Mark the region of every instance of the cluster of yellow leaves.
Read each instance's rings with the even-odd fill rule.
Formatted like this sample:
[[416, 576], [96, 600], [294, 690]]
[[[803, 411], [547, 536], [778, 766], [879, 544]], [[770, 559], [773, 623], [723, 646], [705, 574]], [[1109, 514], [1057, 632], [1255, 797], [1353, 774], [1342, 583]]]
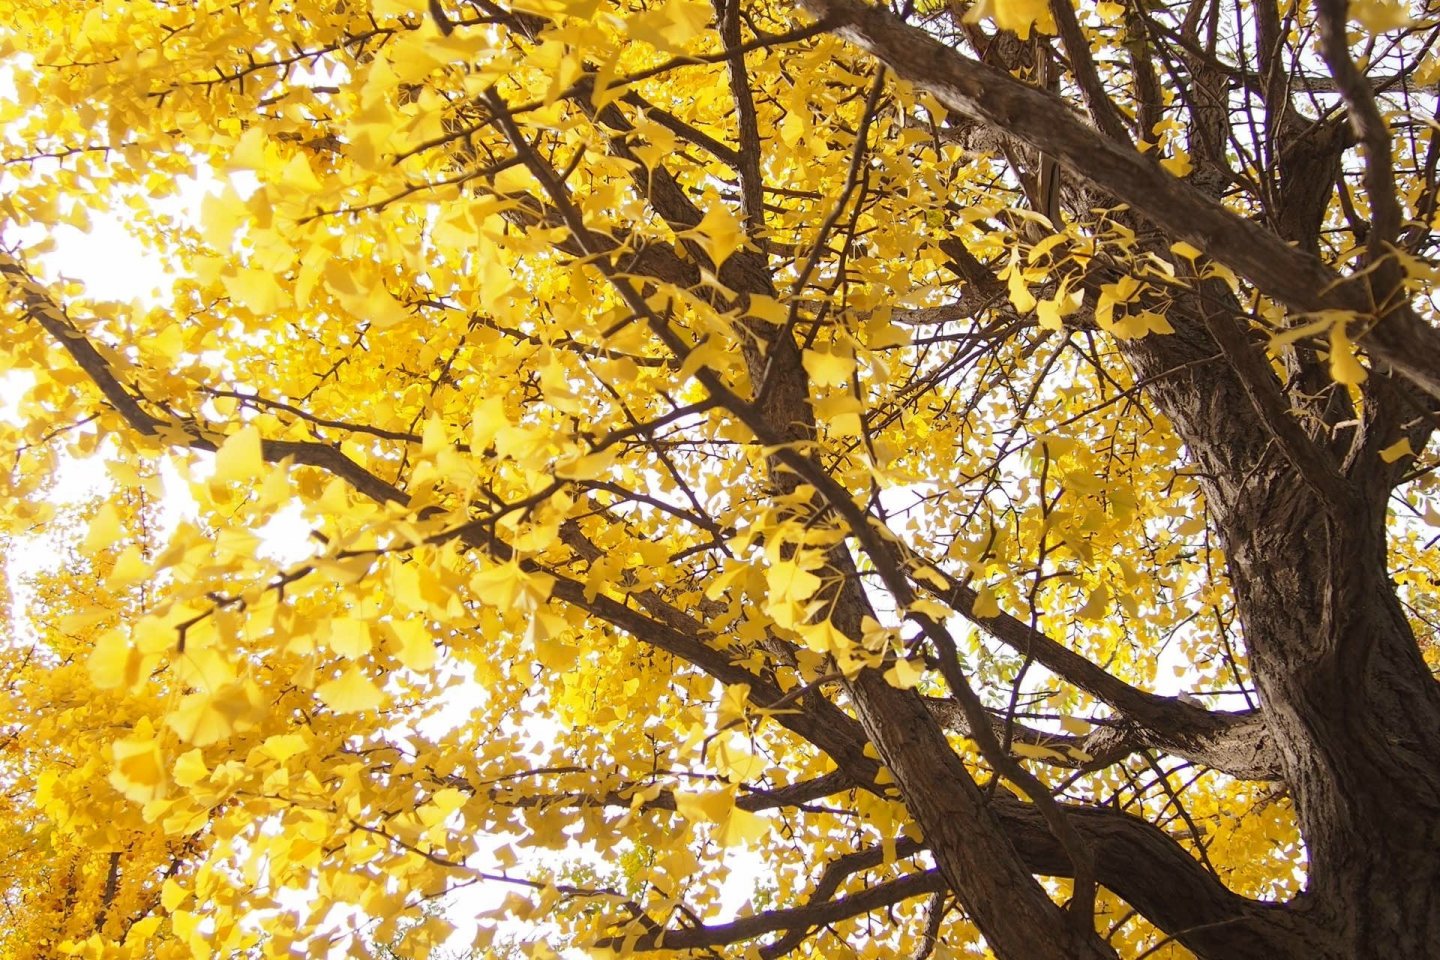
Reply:
[[[876, 842], [892, 853], [871, 880], [914, 868], [890, 861], [909, 824], [897, 802], [864, 794], [783, 817], [743, 809], [740, 799], [828, 773], [831, 765], [728, 685], [587, 616], [578, 600], [643, 610], [656, 598], [705, 612], [704, 643], [790, 692], [877, 665], [899, 686], [926, 688], [928, 671], [906, 651], [894, 609], [850, 637], [832, 623], [826, 551], [845, 548], [852, 531], [805, 513], [813, 488], [775, 495], [765, 450], [732, 417], [680, 408], [703, 399], [697, 371], [745, 393], [750, 325], [799, 323], [820, 451], [837, 482], [890, 510], [894, 531], [979, 588], [977, 616], [1017, 615], [1137, 683], [1154, 678], [1164, 640], [1181, 629], [1200, 683], [1226, 683], [1228, 594], [1189, 479], [1154, 467], [1179, 461], [1179, 443], [1105, 346], [1084, 353], [1059, 334], [1081, 301], [1071, 275], [1100, 250], [1126, 260], [1135, 240], [1103, 216], [1031, 244], [1004, 230], [991, 189], [998, 165], [932, 135], [944, 111], [901, 83], [872, 135], [853, 258], [827, 259], [822, 228], [847, 190], [872, 67], [830, 36], [746, 57], [766, 137], [757, 161], [773, 184], [764, 236], [749, 235], [732, 197], [733, 169], [678, 137], [672, 120], [728, 144], [740, 135], [708, 4], [524, 0], [512, 9], [549, 19], [533, 37], [483, 19], [444, 31], [423, 2], [69, 3], [0, 3], [5, 68], [21, 96], [1, 113], [7, 151], [65, 156], [8, 165], [0, 219], [19, 230], [128, 208], [177, 275], [164, 302], [111, 310], [56, 282], [73, 321], [164, 423], [154, 437], [127, 428], [44, 331], [5, 304], [2, 361], [31, 379], [3, 447], [17, 458], [3, 507], [11, 550], [74, 549], [31, 580], [41, 592], [2, 655], [9, 714], [29, 717], [1, 742], [14, 928], [0, 934], [5, 956], [284, 956], [344, 940], [374, 919], [381, 940], [432, 897], [500, 874], [535, 885], [483, 904], [482, 948], [500, 919], [539, 919], [578, 944], [628, 933], [590, 897], [563, 892], [557, 867], [583, 837], [603, 860], [634, 865], [616, 881], [650, 918], [718, 908], [728, 848], [772, 858], [770, 898], [794, 902], [821, 860]], [[940, 226], [1004, 269], [1009, 303], [1033, 324], [966, 369], [947, 368], [912, 313], [947, 301], [946, 256], [916, 239], [913, 223]], [[1281, 803], [1241, 816], [1263, 802], [1209, 782], [1196, 789], [1222, 842], [1210, 851], [1248, 889], [1265, 894], [1257, 853], [1293, 843]], [[1115, 339], [1166, 334], [1173, 266], [1142, 260], [1102, 290], [1095, 319]], [[566, 172], [579, 218], [614, 251], [583, 250], [540, 201], [543, 187], [497, 133], [485, 95], [514, 104], [521, 133]], [[651, 244], [683, 250], [694, 285], [643, 277], [645, 303], [669, 311], [688, 339], [683, 360], [653, 338], [599, 268], [625, 279]], [[725, 267], [761, 247], [797, 253], [781, 275], [795, 287], [722, 310]], [[264, 445], [320, 443], [382, 484], [377, 496], [293, 458], [274, 464]], [[66, 509], [51, 484], [76, 457], [108, 469], [103, 503]], [[1055, 28], [1041, 0], [986, 0], [969, 13], [1022, 35]], [[971, 636], [965, 655], [982, 690], [1005, 689], [1020, 665]], [[678, 231], [637, 184], [667, 176], [701, 214]], [[885, 957], [900, 944], [853, 921], [825, 951]], [[184, 516], [166, 518], [157, 479], [136, 466], [173, 456]], [[203, 190], [199, 222], [157, 223], [153, 199]], [[1336, 380], [1363, 378], [1343, 320], [1328, 319]], [[1096, 704], [1073, 691], [1050, 703], [1064, 717], [1089, 716]], [[1155, 130], [1176, 176], [1188, 169], [1174, 130]], [[773, 34], [793, 26], [785, 6], [749, 11]], [[1403, 546], [1419, 581], [1436, 575], [1419, 539]], [[412, 945], [418, 956], [449, 933], [434, 917]], [[979, 333], [968, 317], [933, 327], [956, 340]], [[594, 119], [605, 108], [624, 110], [624, 136]]]

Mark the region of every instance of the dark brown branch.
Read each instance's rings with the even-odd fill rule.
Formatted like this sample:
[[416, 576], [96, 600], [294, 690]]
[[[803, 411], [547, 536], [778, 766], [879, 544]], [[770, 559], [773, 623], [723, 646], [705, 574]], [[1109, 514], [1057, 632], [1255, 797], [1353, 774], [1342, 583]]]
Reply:
[[[1089, 44], [1080, 27], [1072, 0], [1051, 0], [1049, 5], [1077, 83], [1091, 115], [1100, 131], [1118, 143], [1129, 145], [1131, 141], [1127, 128], [1114, 104], [1106, 93], [1092, 56]], [[1142, 131], [1142, 136], [1149, 137], [1149, 131]]]
[[1241, 329], [1232, 313], [1210, 309], [1204, 313], [1206, 327], [1233, 370], [1259, 418], [1297, 473], [1333, 514], [1343, 517], [1356, 511], [1358, 501], [1354, 491], [1342, 475], [1329, 451], [1308, 436], [1295, 417], [1281, 391], [1279, 382], [1269, 364]]
[[1085, 124], [1058, 98], [966, 57], [885, 10], [856, 0], [801, 0], [804, 7], [818, 17], [841, 24], [833, 31], [876, 56], [902, 77], [935, 95], [947, 108], [978, 119], [1054, 157], [1074, 173], [1135, 208], [1174, 239], [1186, 241], [1237, 272], [1269, 296], [1304, 314], [1336, 310], [1353, 317], [1384, 316], [1359, 338], [1366, 348], [1431, 394], [1440, 398], [1440, 331], [1426, 324], [1404, 305], [1373, 303], [1365, 286], [1345, 279], [1316, 257], [1296, 249], [1262, 227], [1240, 217], [1190, 185], [1171, 176], [1149, 158], [1112, 141]]
[[[1092, 732], [1082, 736], [1051, 733], [1018, 724], [1014, 726], [1014, 741], [1054, 751], [1054, 756], [1039, 759], [1048, 765], [1091, 772], [1117, 763], [1139, 751], [1152, 750], [1186, 759], [1242, 780], [1281, 781], [1284, 776], [1262, 716], [1256, 711], [1232, 713], [1210, 712], [1180, 701], [1156, 697], [1178, 708], [1175, 723], [1156, 730], [1124, 715], [1098, 722]], [[954, 732], [969, 736], [970, 725], [955, 703], [933, 697], [926, 702], [939, 721]], [[1004, 722], [1003, 716], [992, 714], [992, 727], [1000, 731]]]
[[[722, 924], [707, 925], [607, 938], [596, 941], [594, 947], [640, 951], [697, 949], [733, 944], [783, 930], [806, 929], [837, 922], [898, 904], [908, 899], [945, 890], [945, 879], [934, 869], [881, 883], [853, 895], [794, 908], [770, 911]], [[778, 956], [763, 950], [762, 956]]]
[[95, 917], [94, 928], [97, 932], [103, 932], [103, 928], [118, 891], [122, 855], [121, 851], [112, 851], [109, 855], [105, 884], [101, 894], [100, 907]]
[[946, 588], [938, 589], [922, 578], [913, 581], [981, 628], [984, 632], [1022, 655], [1031, 656], [1044, 667], [1115, 709], [1121, 715], [1113, 726], [1101, 728], [1085, 740], [1084, 750], [1097, 758], [1110, 757], [1112, 762], [1133, 749], [1148, 747], [1200, 762], [1244, 779], [1281, 780], [1280, 763], [1262, 723], [1254, 713], [1219, 713], [1136, 688], [1113, 676], [1093, 662], [1004, 611], [991, 618], [975, 614], [978, 592], [967, 584], [933, 567], [928, 568], [945, 580]]
[[630, 91], [620, 98], [623, 102], [641, 109], [649, 119], [670, 130], [688, 142], [707, 151], [733, 169], [739, 169], [741, 162], [741, 155], [734, 149], [663, 109], [653, 104], [637, 93]]
[[[41, 325], [70, 355], [132, 429], [145, 436], [160, 436], [166, 441], [213, 453], [217, 444], [199, 433], [195, 425], [160, 418], [149, 412], [134, 393], [119, 380], [110, 364], [85, 334], [76, 328], [27, 271], [7, 253], [0, 260], [0, 273], [19, 291], [25, 314]], [[267, 461], [276, 462], [289, 458], [296, 463], [318, 467], [344, 479], [367, 496], [381, 502], [404, 502], [408, 499], [394, 487], [365, 470], [334, 446], [321, 442], [263, 440], [262, 453]]]
[[[1173, 935], [1196, 955], [1222, 957], [1228, 960], [1270, 960], [1282, 956], [1310, 956], [1309, 937], [1314, 935], [1306, 915], [1288, 910], [1286, 905], [1248, 900], [1230, 891], [1165, 832], [1146, 822], [1107, 808], [1066, 806], [1068, 817], [1095, 852], [1097, 873], [1104, 885], [1131, 904], [1160, 929]], [[1038, 811], [1003, 793], [996, 798], [997, 814], [1014, 838], [1017, 849], [1031, 870], [1044, 875], [1068, 876], [1068, 859], [1043, 826]]]
[[[1347, 28], [1349, 0], [1316, 0], [1322, 54], [1336, 82], [1336, 87], [1350, 108], [1350, 121], [1365, 153], [1364, 183], [1371, 214], [1371, 227], [1367, 242], [1368, 260], [1378, 267], [1384, 259], [1392, 259], [1390, 252], [1398, 237], [1401, 226], [1402, 212], [1397, 195], [1389, 129], [1378, 108], [1374, 91], [1350, 55]], [[1398, 265], [1392, 262], [1386, 279], [1396, 285], [1399, 279]], [[1388, 297], [1391, 289], [1380, 291]]]
[[306, 422], [316, 426], [373, 436], [378, 438], [408, 443], [420, 443], [423, 438], [419, 435], [407, 432], [379, 428], [366, 424], [359, 424], [317, 416], [293, 404], [264, 397], [255, 393], [249, 393], [233, 390], [212, 388], [201, 386], [200, 390], [208, 396], [233, 399], [245, 405], [259, 409], [282, 410]]
[[155, 436], [166, 422], [147, 411], [129, 388], [120, 382], [109, 362], [82, 331], [77, 328], [58, 304], [49, 297], [41, 284], [7, 251], [0, 251], [0, 276], [18, 297], [24, 314], [42, 326], [89, 377], [108, 402], [135, 431], [145, 436]]
[[[807, 899], [806, 908], [831, 901], [844, 880], [858, 872], [876, 867], [886, 862], [886, 851], [881, 845], [855, 851], [841, 856], [827, 863]], [[780, 938], [760, 951], [765, 960], [785, 955], [803, 943], [810, 929], [805, 926], [793, 926]], [[895, 859], [905, 859], [921, 851], [925, 847], [921, 842], [907, 838], [901, 838], [895, 842], [894, 849], [888, 852]]]
[[[592, 793], [583, 791], [537, 792], [528, 789], [518, 793], [499, 787], [491, 787], [488, 791], [488, 800], [498, 805], [515, 808], [536, 808], [549, 809], [557, 807], [602, 808], [674, 811], [677, 807], [674, 791], [666, 789], [635, 807], [631, 794], [647, 784], [629, 783], [603, 793]], [[835, 814], [835, 809], [815, 807], [814, 801], [855, 788], [853, 782], [843, 773], [833, 772], [810, 780], [772, 789], [741, 784], [742, 794], [736, 798], [735, 807], [749, 812], [788, 809]], [[447, 785], [474, 793], [474, 787], [461, 777], [445, 781]], [[580, 772], [581, 768], [567, 769], [557, 772]]]
[[925, 909], [925, 921], [924, 928], [906, 960], [927, 960], [932, 956], [939, 941], [941, 926], [950, 907], [950, 896], [943, 892], [938, 892], [930, 897]]
[[[739, 147], [737, 155], [743, 211], [748, 237], [763, 244], [765, 226], [761, 164], [763, 149], [752, 92], [742, 52], [735, 52], [728, 59], [729, 86], [736, 105], [739, 135]], [[712, 0], [718, 18], [720, 36], [728, 51], [739, 51], [742, 45], [740, 21], [740, 0]]]

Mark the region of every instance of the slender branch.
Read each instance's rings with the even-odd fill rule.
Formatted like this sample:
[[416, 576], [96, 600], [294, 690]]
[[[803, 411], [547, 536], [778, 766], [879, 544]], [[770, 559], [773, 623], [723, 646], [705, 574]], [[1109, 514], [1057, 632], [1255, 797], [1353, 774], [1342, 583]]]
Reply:
[[[1077, 83], [1098, 128], [1107, 136], [1118, 143], [1130, 145], [1131, 138], [1117, 108], [1105, 91], [1087, 40], [1078, 22], [1072, 0], [1050, 0], [1049, 6]], [[1142, 136], [1148, 135], [1148, 131], [1142, 131]]]
[[[1391, 248], [1397, 241], [1402, 221], [1402, 212], [1397, 195], [1389, 128], [1380, 113], [1373, 89], [1350, 55], [1347, 28], [1349, 0], [1316, 0], [1322, 54], [1336, 82], [1336, 87], [1350, 108], [1351, 125], [1364, 148], [1365, 158], [1364, 184], [1371, 213], [1371, 227], [1367, 242], [1368, 260], [1376, 265], [1389, 258]], [[1398, 270], [1393, 266], [1394, 275], [1388, 279], [1398, 281]]]
[[[738, 169], [747, 235], [754, 241], [764, 244], [765, 228], [761, 162], [764, 150], [743, 52], [733, 52], [728, 60], [728, 73], [730, 89], [735, 102], [739, 130]], [[740, 0], [712, 0], [719, 22], [721, 40], [729, 51], [739, 51], [742, 45], [740, 22]]]
[[[701, 925], [685, 928], [604, 938], [594, 943], [595, 947], [630, 951], [681, 950], [728, 945], [782, 930], [806, 929], [834, 923], [898, 904], [912, 898], [946, 890], [946, 883], [938, 870], [933, 869], [875, 885], [863, 891], [846, 897], [807, 904], [800, 907], [771, 911], [721, 924]], [[780, 955], [763, 949], [760, 954], [768, 959]]]
[[[845, 879], [860, 871], [874, 868], [886, 862], [887, 852], [883, 846], [874, 846], [843, 855], [827, 863], [807, 898], [806, 907], [831, 901]], [[794, 926], [783, 936], [760, 951], [765, 960], [783, 955], [798, 947], [807, 936], [808, 928], [804, 926]], [[924, 848], [921, 842], [908, 838], [900, 838], [888, 853], [891, 858], [898, 860], [913, 856]]]
[[107, 360], [84, 333], [78, 329], [60, 306], [48, 296], [44, 288], [9, 250], [0, 249], [0, 278], [18, 297], [24, 314], [42, 326], [51, 336], [75, 361], [101, 392], [112, 407], [139, 433], [148, 437], [159, 433], [164, 422], [144, 408], [130, 388], [121, 383]]
[[1272, 369], [1253, 343], [1246, 338], [1233, 315], [1223, 311], [1207, 310], [1203, 312], [1205, 325], [1227, 361], [1234, 370], [1257, 415], [1297, 473], [1316, 494], [1329, 512], [1341, 518], [1352, 516], [1358, 508], [1358, 497], [1327, 450], [1307, 435], [1291, 411]]

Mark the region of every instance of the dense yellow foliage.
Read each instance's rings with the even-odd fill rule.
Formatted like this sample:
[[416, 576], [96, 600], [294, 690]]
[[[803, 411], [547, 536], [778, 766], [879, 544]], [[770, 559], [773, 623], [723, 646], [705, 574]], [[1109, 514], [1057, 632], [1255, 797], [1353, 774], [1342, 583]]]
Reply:
[[[929, 870], [914, 817], [895, 790], [849, 788], [789, 802], [774, 792], [836, 774], [835, 760], [780, 720], [813, 692], [849, 711], [844, 681], [868, 667], [936, 699], [949, 694], [907, 613], [951, 624], [970, 683], [1003, 722], [1005, 747], [1065, 800], [1120, 807], [1159, 824], [1243, 895], [1286, 898], [1303, 882], [1303, 860], [1284, 785], [1246, 781], [1147, 750], [1082, 773], [1084, 739], [1110, 713], [1095, 697], [969, 626], [1005, 612], [1138, 688], [1194, 691], [1208, 706], [1240, 709], [1254, 694], [1221, 552], [1180, 439], [1140, 391], [1116, 344], [1170, 333], [1169, 304], [1202, 275], [1244, 284], [1184, 243], [1165, 261], [1112, 209], [1052, 224], [1035, 213], [1003, 153], [948, 134], [959, 119], [788, 4], [751, 1], [730, 21], [699, 0], [519, 0], [509, 5], [400, 0], [0, 0], [0, 73], [18, 95], [0, 107], [3, 374], [23, 395], [0, 433], [7, 483], [0, 505], [9, 574], [0, 660], [0, 957], [358, 956], [404, 932], [402, 956], [425, 956], [459, 928], [483, 954], [498, 929], [521, 952], [624, 950], [642, 935], [802, 905], [827, 861], [876, 847], [884, 856], [839, 880], [842, 896]], [[174, 279], [157, 299], [104, 304], [47, 269], [48, 228], [120, 215]], [[897, 957], [929, 935], [957, 957], [978, 939], [964, 913], [930, 891], [812, 925], [813, 956]], [[753, 353], [778, 329], [800, 350], [814, 431], [764, 436], [724, 398], [764, 395]], [[1434, 617], [1436, 499], [1420, 453], [1392, 563], [1418, 623]], [[917, 593], [895, 596], [840, 513], [808, 507], [838, 489], [899, 543]], [[1057, 28], [1045, 3], [993, 0], [974, 9], [969, 28], [1043, 37]], [[876, 613], [857, 632], [832, 619], [836, 545], [852, 551]], [[1123, 956], [1140, 956], [1163, 936], [1102, 889], [1095, 924]], [[1366, 374], [1342, 318], [1307, 333], [1328, 344], [1334, 378], [1354, 388]], [[1081, 14], [1096, 57], [1126, 49], [1120, 3]], [[1192, 169], [1180, 124], [1159, 122], [1145, 147], [1181, 177]], [[946, 242], [956, 239], [1004, 283], [994, 291], [960, 283]], [[1076, 333], [1082, 275], [1101, 260], [1115, 270], [1084, 306], [1094, 323]], [[829, 479], [825, 491], [780, 465], [778, 446], [798, 450]], [[90, 500], [64, 500], [55, 485], [74, 470], [88, 474]], [[953, 725], [949, 738], [982, 782], [991, 768]], [[757, 262], [770, 270], [770, 293], [735, 290]], [[738, 958], [781, 924], [716, 949]], [[968, 610], [946, 603], [954, 584], [977, 591]], [[733, 30], [751, 52], [727, 56], [722, 33]]]

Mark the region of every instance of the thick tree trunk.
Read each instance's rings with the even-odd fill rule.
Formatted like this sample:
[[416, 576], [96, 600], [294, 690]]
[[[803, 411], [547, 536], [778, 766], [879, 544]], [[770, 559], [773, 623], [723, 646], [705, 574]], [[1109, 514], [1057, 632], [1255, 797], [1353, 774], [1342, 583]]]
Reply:
[[1230, 556], [1230, 569], [1255, 675], [1296, 803], [1309, 861], [1309, 890], [1325, 908], [1327, 924], [1347, 957], [1431, 957], [1440, 941], [1440, 689], [1420, 658], [1414, 637], [1386, 576], [1383, 505], [1372, 496], [1363, 515], [1331, 517], [1298, 480], [1274, 484], [1265, 496], [1220, 506], [1221, 522]]
[[1356, 471], [1346, 482], [1356, 497], [1348, 510], [1324, 503], [1258, 422], [1238, 378], [1199, 367], [1175, 374], [1177, 359], [1214, 353], [1214, 345], [1191, 328], [1174, 336], [1137, 342], [1126, 350], [1138, 375], [1153, 383], [1148, 392], [1171, 420], [1198, 462], [1208, 505], [1226, 547], [1228, 568], [1263, 711], [1293, 796], [1306, 849], [1306, 912], [1317, 930], [1310, 956], [1433, 958], [1440, 933], [1440, 688], [1426, 666], [1387, 575], [1385, 521], [1389, 484]]
[[867, 670], [848, 686], [863, 726], [893, 775], [909, 811], [919, 825], [944, 877], [1000, 957], [1066, 960], [1114, 958], [1115, 954], [1097, 936], [1080, 934], [1038, 886], [1009, 840], [997, 815], [941, 733], [919, 695], [891, 687], [878, 672]]

